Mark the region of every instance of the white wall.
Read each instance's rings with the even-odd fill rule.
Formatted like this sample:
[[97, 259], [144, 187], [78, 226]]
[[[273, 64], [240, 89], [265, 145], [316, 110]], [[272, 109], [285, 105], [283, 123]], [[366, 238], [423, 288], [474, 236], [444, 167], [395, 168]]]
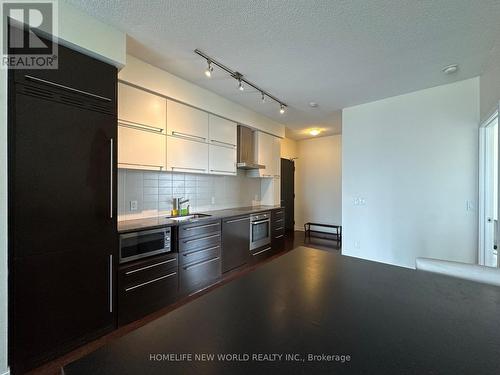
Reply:
[[[415, 258], [421, 256], [472, 263], [476, 263], [477, 247], [478, 142], [479, 104], [479, 79], [475, 78], [378, 101], [345, 109], [343, 113], [342, 158], [343, 181], [342, 188], [343, 254], [408, 267], [414, 267]], [[364, 198], [366, 205], [354, 205], [355, 198]], [[473, 210], [466, 210], [468, 200], [473, 201]]]
[[295, 218], [297, 230], [303, 230], [304, 222], [316, 222], [330, 224], [342, 224], [342, 167], [341, 162], [342, 136], [337, 135], [297, 141], [298, 158], [295, 162], [296, 168], [296, 183]]
[[120, 79], [155, 92], [229, 119], [234, 121], [269, 133], [283, 138], [285, 134], [285, 129], [284, 125], [278, 123], [264, 116], [250, 110], [240, 105], [226, 99], [214, 93], [163, 70], [146, 63], [131, 55], [127, 55], [127, 62], [125, 68], [120, 71], [119, 76]]
[[113, 27], [101, 22], [96, 19], [91, 17], [79, 9], [62, 0], [58, 1], [58, 11], [59, 15], [58, 30], [59, 42], [64, 45], [120, 68], [124, 66], [126, 61], [126, 34]]
[[500, 43], [496, 48], [492, 50], [484, 71], [480, 77], [480, 106], [481, 120], [485, 121], [495, 108], [497, 108], [500, 100]]

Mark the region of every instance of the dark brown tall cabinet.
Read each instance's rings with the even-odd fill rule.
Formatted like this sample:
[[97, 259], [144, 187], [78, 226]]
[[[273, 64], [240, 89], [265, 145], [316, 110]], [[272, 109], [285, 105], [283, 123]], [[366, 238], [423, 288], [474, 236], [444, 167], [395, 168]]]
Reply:
[[117, 251], [116, 212], [116, 108], [117, 68], [61, 46], [59, 46], [58, 70], [14, 70], [9, 72], [9, 328], [9, 362], [14, 374], [21, 373], [115, 328], [114, 292]]

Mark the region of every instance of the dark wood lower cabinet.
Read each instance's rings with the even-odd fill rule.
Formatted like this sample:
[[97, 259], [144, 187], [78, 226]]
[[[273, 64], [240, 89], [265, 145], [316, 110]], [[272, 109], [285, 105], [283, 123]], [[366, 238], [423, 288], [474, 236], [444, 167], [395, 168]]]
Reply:
[[211, 222], [203, 221], [199, 223], [182, 225], [178, 228], [179, 232], [179, 256], [180, 260], [179, 273], [179, 289], [180, 295], [188, 295], [205, 288], [221, 279], [221, 222], [218, 220]]
[[171, 303], [175, 302], [178, 296], [178, 253], [170, 253], [170, 254], [152, 257], [145, 260], [127, 263], [119, 267], [118, 276], [118, 324], [123, 325], [135, 320], [164, 307]]
[[244, 265], [249, 261], [250, 252], [249, 248], [250, 236], [250, 219], [249, 214], [245, 216], [243, 216], [224, 219], [222, 225], [222, 272], [224, 273]]
[[272, 252], [275, 253], [282, 251], [284, 249], [285, 241], [285, 217], [284, 210], [282, 207], [281, 209], [273, 210], [271, 213], [271, 242]]

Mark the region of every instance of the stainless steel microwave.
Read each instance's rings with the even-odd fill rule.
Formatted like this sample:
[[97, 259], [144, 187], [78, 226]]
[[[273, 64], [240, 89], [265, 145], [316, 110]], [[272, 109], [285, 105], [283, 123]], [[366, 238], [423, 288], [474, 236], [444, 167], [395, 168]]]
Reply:
[[120, 234], [120, 246], [119, 261], [121, 263], [163, 253], [171, 252], [171, 228], [169, 227], [163, 228]]

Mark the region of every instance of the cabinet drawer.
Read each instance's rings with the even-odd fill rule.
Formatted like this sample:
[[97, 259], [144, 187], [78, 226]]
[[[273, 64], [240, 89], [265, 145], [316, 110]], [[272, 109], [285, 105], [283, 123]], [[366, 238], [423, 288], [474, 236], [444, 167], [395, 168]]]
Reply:
[[165, 275], [177, 270], [178, 266], [178, 258], [176, 252], [168, 256], [155, 257], [147, 260], [131, 263], [133, 264], [121, 266], [119, 270], [119, 283], [120, 287], [127, 288], [141, 283], [146, 282]]
[[254, 263], [258, 262], [272, 255], [272, 248], [271, 244], [269, 244], [251, 251], [250, 259], [251, 257], [251, 262]]
[[181, 266], [189, 264], [203, 260], [210, 259], [217, 257], [220, 257], [221, 253], [221, 247], [220, 243], [216, 243], [208, 246], [203, 246], [202, 248], [198, 248], [180, 253], [180, 257], [179, 262]]
[[198, 249], [219, 245], [221, 241], [221, 232], [214, 232], [214, 233], [182, 239], [179, 240], [179, 253], [189, 252]]
[[178, 274], [176, 270], [172, 270], [169, 273], [141, 283], [127, 287], [120, 288], [118, 299], [118, 324], [122, 325], [142, 317], [166, 306], [176, 300], [178, 292]]
[[206, 221], [194, 223], [183, 225], [179, 227], [179, 238], [181, 239], [189, 237], [212, 233], [221, 231], [221, 224], [220, 220], [218, 221]]
[[221, 260], [219, 256], [213, 258], [185, 265], [180, 267], [180, 291], [184, 294], [190, 293], [204, 288], [217, 281], [221, 276]]

